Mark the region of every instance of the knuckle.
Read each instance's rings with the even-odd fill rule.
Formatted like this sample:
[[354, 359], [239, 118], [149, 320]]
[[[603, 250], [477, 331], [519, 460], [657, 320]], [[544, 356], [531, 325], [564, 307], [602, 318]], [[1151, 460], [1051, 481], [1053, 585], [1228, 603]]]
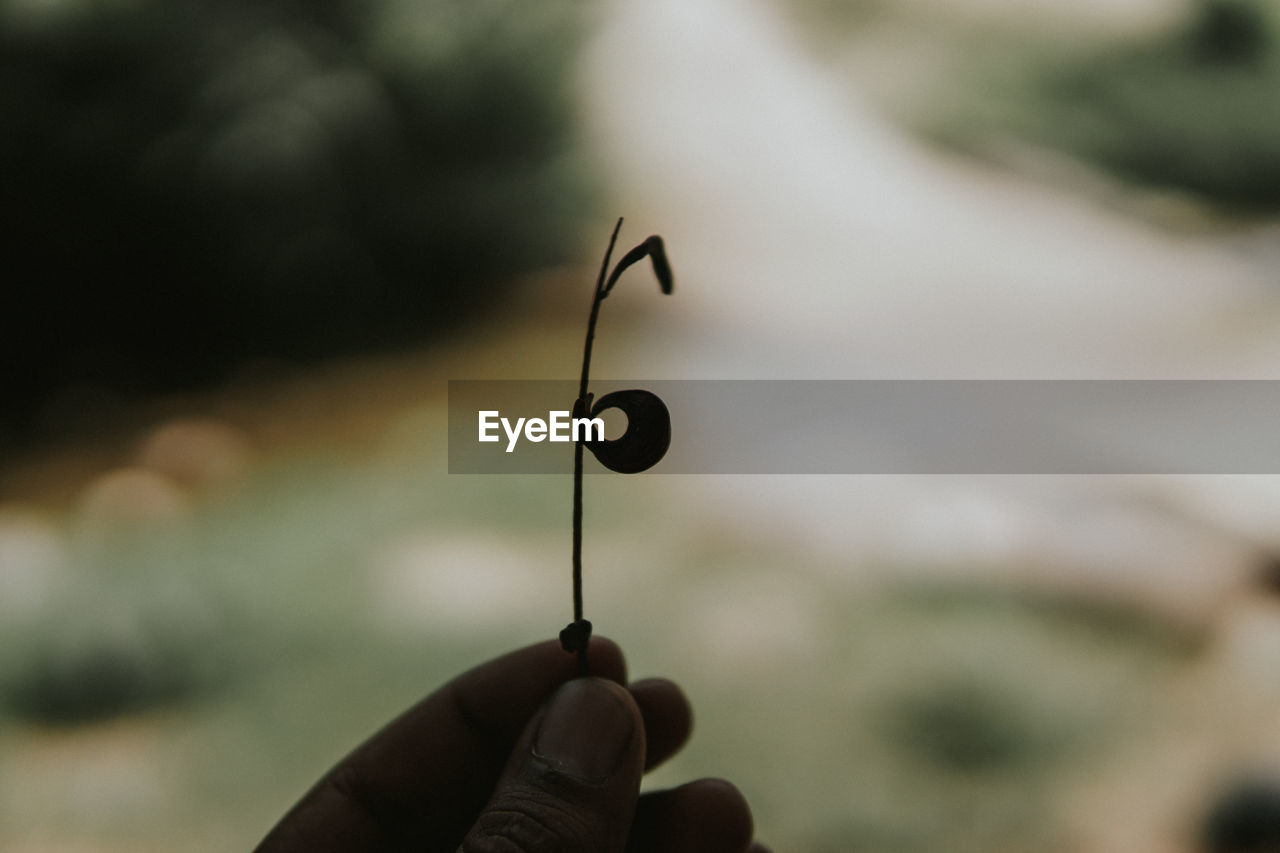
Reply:
[[485, 809], [463, 841], [459, 853], [599, 853], [602, 842], [591, 823], [568, 804], [532, 792], [508, 794]]

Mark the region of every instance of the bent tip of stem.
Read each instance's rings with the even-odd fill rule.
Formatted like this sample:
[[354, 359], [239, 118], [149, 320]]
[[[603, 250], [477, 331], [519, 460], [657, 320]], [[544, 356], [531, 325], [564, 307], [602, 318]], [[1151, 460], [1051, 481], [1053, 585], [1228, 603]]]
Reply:
[[657, 235], [652, 235], [645, 241], [655, 276], [658, 280], [662, 293], [669, 295], [673, 294], [674, 284], [674, 277], [666, 255], [664, 243], [661, 237]]

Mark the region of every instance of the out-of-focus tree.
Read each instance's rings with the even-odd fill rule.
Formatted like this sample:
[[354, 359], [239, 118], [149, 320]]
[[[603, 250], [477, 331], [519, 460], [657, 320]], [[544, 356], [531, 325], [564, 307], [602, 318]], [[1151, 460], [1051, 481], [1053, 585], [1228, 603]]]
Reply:
[[576, 0], [524, 3], [517, 0], [322, 0], [255, 3], [242, 0], [123, 0], [113, 3], [0, 3], [0, 185], [5, 204], [0, 423], [22, 424], [53, 388], [91, 384], [128, 391], [179, 388], [220, 379], [243, 359], [299, 359], [421, 342], [491, 304], [519, 272], [564, 259], [587, 192], [574, 147], [569, 75], [583, 15]]
[[[1130, 14], [1095, 3], [1077, 14], [1077, 26], [1062, 25], [1073, 17], [1068, 4], [1004, 4], [897, 3], [892, 0], [778, 0], [794, 13], [817, 49], [836, 57], [863, 53], [877, 27], [914, 46], [898, 64], [883, 58], [896, 52], [869, 50], [873, 60], [852, 65], [867, 72], [855, 83], [881, 101], [884, 110], [937, 141], [1022, 168], [1060, 160], [1025, 156], [1030, 146], [1095, 165], [1141, 187], [1188, 197], [1207, 211], [1245, 217], [1272, 215], [1280, 206], [1280, 112], [1274, 108], [1280, 86], [1280, 5], [1272, 0], [1187, 0], [1136, 24]], [[1130, 22], [1113, 30], [1107, 23], [1111, 14]]]
[[1280, 113], [1273, 108], [1280, 85], [1280, 8], [1268, 0], [1198, 0], [1176, 24], [1140, 37], [1076, 43], [1047, 32], [991, 47], [936, 100], [936, 114], [923, 122], [936, 134], [965, 148], [984, 150], [989, 139], [1012, 135], [1093, 163], [1139, 184], [1186, 194], [1232, 214], [1266, 214], [1280, 207]]
[[1272, 108], [1280, 77], [1280, 17], [1270, 3], [1257, 0], [1202, 0], [1181, 28], [1151, 41], [1105, 52], [1051, 71], [1040, 80], [1040, 110], [1032, 110], [1035, 136], [1089, 157], [1118, 172], [1146, 183], [1189, 191], [1231, 209], [1266, 210], [1280, 206], [1280, 115]]

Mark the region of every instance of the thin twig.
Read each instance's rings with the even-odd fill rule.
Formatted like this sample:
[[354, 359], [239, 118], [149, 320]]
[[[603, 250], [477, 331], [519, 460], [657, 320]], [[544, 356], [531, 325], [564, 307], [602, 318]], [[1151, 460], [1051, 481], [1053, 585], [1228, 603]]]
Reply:
[[[574, 484], [572, 530], [572, 566], [574, 622], [572, 628], [588, 632], [577, 648], [580, 674], [587, 675], [589, 671], [587, 660], [587, 641], [589, 637], [589, 623], [584, 626], [582, 584], [583, 457], [584, 445], [581, 435], [575, 443], [574, 462]], [[612, 253], [623, 221], [621, 216], [617, 221], [604, 256], [594, 292], [585, 341], [581, 376], [574, 417], [586, 417], [590, 409], [588, 389], [590, 361], [600, 306], [605, 294], [605, 282]]]

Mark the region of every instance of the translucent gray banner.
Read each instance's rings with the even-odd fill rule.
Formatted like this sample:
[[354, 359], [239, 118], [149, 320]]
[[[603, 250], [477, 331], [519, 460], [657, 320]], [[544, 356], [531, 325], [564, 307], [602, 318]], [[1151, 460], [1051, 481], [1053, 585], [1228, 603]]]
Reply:
[[[690, 474], [1280, 474], [1280, 380], [1075, 381], [1065, 380], [901, 381], [823, 381], [593, 380], [590, 388], [597, 398], [611, 391], [638, 387], [659, 395], [671, 413], [671, 450], [651, 472]], [[449, 472], [461, 474], [528, 474], [571, 473], [573, 449], [569, 416], [578, 389], [576, 380], [449, 382]], [[626, 421], [617, 411], [604, 414], [606, 437], [616, 439]], [[587, 472], [606, 471], [587, 453]]]

